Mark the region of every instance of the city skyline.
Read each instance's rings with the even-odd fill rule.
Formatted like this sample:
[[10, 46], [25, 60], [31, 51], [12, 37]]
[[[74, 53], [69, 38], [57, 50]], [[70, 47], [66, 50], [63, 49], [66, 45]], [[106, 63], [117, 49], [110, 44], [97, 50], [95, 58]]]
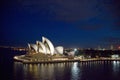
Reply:
[[103, 0], [99, 1], [91, 0], [92, 1], [84, 0], [64, 0], [66, 1], [51, 0], [43, 1], [45, 0], [36, 1], [32, 0], [30, 1], [26, 0], [22, 1], [16, 0], [17, 1], [11, 0], [12, 1], [6, 0], [2, 2], [1, 12], [0, 15], [2, 20], [1, 21], [0, 33], [1, 37], [0, 41], [0, 45], [11, 46], [27, 46], [27, 43], [33, 43], [37, 40], [41, 40], [41, 37], [44, 36], [48, 37], [53, 43], [54, 41], [55, 46], [60, 45], [65, 47], [80, 48], [78, 47], [85, 48], [95, 48], [99, 46], [104, 47], [106, 48], [111, 46], [112, 45], [117, 48], [120, 44], [120, 18], [119, 1], [115, 0], [114, 1], [110, 0], [105, 1]]

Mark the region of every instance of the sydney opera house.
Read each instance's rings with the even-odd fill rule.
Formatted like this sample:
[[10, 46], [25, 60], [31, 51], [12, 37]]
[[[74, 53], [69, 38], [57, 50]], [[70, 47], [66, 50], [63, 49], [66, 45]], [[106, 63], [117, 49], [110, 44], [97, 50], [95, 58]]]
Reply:
[[51, 55], [58, 54], [63, 54], [63, 47], [62, 46], [54, 47], [54, 46], [50, 40], [45, 37], [42, 37], [42, 41], [36, 41], [36, 44], [28, 44], [28, 48], [29, 54], [43, 54], [47, 55], [47, 54]]
[[28, 44], [28, 49], [27, 54], [18, 56], [14, 56], [14, 59], [21, 62], [26, 63], [45, 63], [56, 62], [60, 62], [69, 61], [68, 57], [63, 54], [64, 51], [62, 50], [64, 50], [62, 46], [60, 46], [54, 47], [54, 46], [50, 40], [45, 37], [42, 37], [42, 41], [36, 41], [36, 43], [34, 44]]

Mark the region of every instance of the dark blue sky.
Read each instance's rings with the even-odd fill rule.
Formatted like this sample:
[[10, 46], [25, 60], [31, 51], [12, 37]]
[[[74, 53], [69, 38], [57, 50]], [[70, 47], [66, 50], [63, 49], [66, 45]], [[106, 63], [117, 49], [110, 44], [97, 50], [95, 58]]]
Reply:
[[60, 46], [69, 47], [79, 47], [86, 48], [90, 47], [93, 48], [98, 46], [99, 45], [102, 47], [109, 47], [110, 45], [114, 45], [115, 47], [120, 45], [120, 1], [118, 0], [5, 0], [1, 1], [1, 11], [0, 15], [1, 19], [0, 32], [0, 45], [15, 46], [27, 46], [27, 43], [35, 43], [36, 39], [41, 41], [41, 37], [44, 36], [51, 40], [55, 46], [62, 45]]

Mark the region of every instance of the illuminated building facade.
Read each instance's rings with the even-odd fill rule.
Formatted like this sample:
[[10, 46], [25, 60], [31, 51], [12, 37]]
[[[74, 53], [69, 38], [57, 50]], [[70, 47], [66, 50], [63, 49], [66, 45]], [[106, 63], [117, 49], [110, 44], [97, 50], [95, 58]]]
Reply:
[[33, 54], [40, 53], [53, 55], [56, 54], [63, 54], [63, 47], [61, 46], [59, 46], [55, 48], [54, 47], [51, 41], [48, 39], [44, 37], [42, 37], [42, 42], [40, 41], [36, 41], [36, 44], [28, 44], [29, 53], [30, 51], [32, 55]]

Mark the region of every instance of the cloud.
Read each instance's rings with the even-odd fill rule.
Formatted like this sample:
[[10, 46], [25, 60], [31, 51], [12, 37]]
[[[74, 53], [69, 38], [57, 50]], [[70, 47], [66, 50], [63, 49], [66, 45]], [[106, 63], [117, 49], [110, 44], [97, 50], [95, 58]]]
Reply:
[[119, 45], [120, 45], [120, 37], [111, 36], [109, 37], [104, 37], [103, 40], [106, 44]]
[[74, 25], [80, 29], [87, 30], [97, 30], [103, 28], [105, 28], [103, 27], [107, 24], [105, 22], [97, 18], [92, 18], [94, 19], [84, 20], [80, 21], [75, 23]]
[[75, 21], [84, 19], [89, 18], [90, 18], [97, 15], [98, 13], [96, 9], [96, 3], [98, 2], [94, 1], [82, 0], [81, 1], [77, 0], [25, 0], [23, 1], [19, 1], [19, 2], [25, 10], [31, 11], [29, 12], [32, 13], [39, 13], [44, 15], [45, 14], [49, 15], [50, 16], [54, 16], [52, 17], [56, 20], [67, 21]]
[[114, 24], [112, 28], [112, 29], [116, 31], [120, 31], [120, 20], [119, 20], [115, 22], [114, 23]]
[[116, 30], [120, 30], [120, 13], [119, 6], [120, 8], [119, 1], [120, 0], [112, 0], [108, 1], [104, 0], [99, 1], [95, 0], [19, 0], [17, 1], [18, 9], [26, 12], [28, 13], [26, 14], [37, 15], [41, 20], [43, 19], [47, 20], [48, 19], [51, 21], [61, 21], [69, 23], [71, 23], [76, 26], [74, 27], [79, 27], [80, 29], [89, 30], [94, 30], [99, 29], [103, 27], [110, 26], [111, 29]]

